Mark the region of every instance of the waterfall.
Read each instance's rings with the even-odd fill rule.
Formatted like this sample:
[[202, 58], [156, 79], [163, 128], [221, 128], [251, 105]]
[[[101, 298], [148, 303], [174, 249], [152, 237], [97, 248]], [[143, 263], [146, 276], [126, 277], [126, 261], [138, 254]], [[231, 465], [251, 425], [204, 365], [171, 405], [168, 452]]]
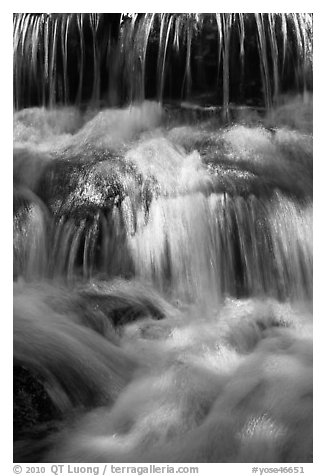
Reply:
[[225, 462], [299, 463], [312, 462], [313, 141], [312, 130], [312, 15], [300, 13], [128, 14], [19, 14], [14, 14], [14, 200], [13, 240], [14, 278], [14, 459], [18, 462], [220, 463]]
[[[122, 103], [134, 100], [175, 98], [181, 96], [187, 99], [191, 96], [205, 91], [194, 75], [200, 74], [207, 80], [212, 73], [205, 66], [205, 62], [214, 65], [217, 82], [209, 87], [209, 92], [217, 98], [217, 104], [223, 105], [226, 114], [230, 102], [240, 102], [245, 83], [254, 82], [257, 99], [263, 91], [263, 105], [270, 109], [273, 103], [277, 102], [279, 95], [289, 90], [289, 82], [302, 92], [312, 88], [312, 14], [126, 14], [121, 16], [120, 21], [111, 14], [89, 14], [14, 14], [14, 102], [16, 108], [38, 104], [49, 105], [56, 103], [70, 104], [91, 101], [95, 104], [101, 100], [108, 102], [108, 97]], [[67, 70], [73, 68], [78, 72], [79, 85]], [[150, 56], [157, 64], [156, 73], [145, 58]], [[252, 71], [259, 66], [260, 78], [253, 77]], [[288, 68], [286, 78], [280, 72], [286, 63]], [[283, 60], [278, 56], [279, 49], [283, 49]], [[252, 63], [255, 54], [258, 63]], [[168, 81], [175, 83], [168, 88]], [[239, 67], [242, 72], [239, 82]]]

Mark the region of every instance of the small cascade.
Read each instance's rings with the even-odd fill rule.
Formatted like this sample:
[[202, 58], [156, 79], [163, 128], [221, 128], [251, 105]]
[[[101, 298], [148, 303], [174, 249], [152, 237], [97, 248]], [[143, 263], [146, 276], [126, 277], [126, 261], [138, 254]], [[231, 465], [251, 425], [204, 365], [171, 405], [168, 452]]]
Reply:
[[14, 13], [14, 152], [13, 156], [14, 364], [14, 462], [215, 463], [233, 462], [300, 464], [312, 461], [312, 324], [313, 262], [312, 13], [220, 13], [38, 14]]
[[[312, 14], [245, 14], [241, 13], [193, 14], [132, 14], [116, 15], [84, 14], [14, 14], [14, 102], [17, 109], [29, 105], [80, 104], [91, 101], [93, 105], [101, 103], [113, 106], [149, 98], [156, 99], [160, 102], [202, 96], [205, 100], [222, 106], [227, 119], [229, 104], [252, 100], [254, 94], [256, 102], [260, 102], [268, 109], [278, 101], [279, 96], [294, 88], [301, 92], [312, 90]], [[244, 88], [253, 85], [252, 91], [247, 93]], [[75, 77], [69, 73], [74, 70], [79, 72]]]
[[[40, 176], [40, 166], [35, 168], [36, 178], [29, 180], [38, 196], [30, 198], [25, 208], [19, 208], [15, 220], [17, 267], [25, 278], [32, 277], [31, 269], [38, 270], [38, 275], [63, 277], [73, 283], [75, 274], [87, 280], [98, 273], [127, 276], [134, 275], [154, 284], [162, 291], [196, 301], [200, 296], [228, 294], [238, 296], [267, 294], [278, 297], [311, 296], [312, 264], [311, 232], [312, 216], [310, 179], [312, 146], [302, 134], [280, 130], [274, 134], [260, 127], [235, 126], [215, 132], [198, 131], [196, 140], [192, 128], [184, 130], [178, 127], [157, 132], [154, 137], [147, 137], [143, 130], [160, 121], [161, 110], [151, 103], [129, 109], [99, 112], [74, 133], [67, 135], [64, 127], [72, 127], [69, 121], [56, 134], [58, 147], [53, 159], [48, 159]], [[22, 135], [21, 123], [27, 120], [18, 113], [17, 135], [28, 142], [21, 142], [19, 147], [35, 147], [32, 134]], [[17, 163], [16, 181], [25, 173], [24, 162], [21, 158]], [[126, 149], [124, 143], [140, 134], [145, 135]], [[40, 160], [30, 151], [29, 161]], [[203, 159], [197, 149], [205, 151], [207, 159]], [[118, 119], [120, 138], [114, 129]], [[185, 151], [184, 144], [193, 149], [189, 154]], [[44, 144], [51, 134], [45, 132]], [[36, 145], [43, 150], [42, 142]], [[104, 132], [111, 129], [111, 136]]]

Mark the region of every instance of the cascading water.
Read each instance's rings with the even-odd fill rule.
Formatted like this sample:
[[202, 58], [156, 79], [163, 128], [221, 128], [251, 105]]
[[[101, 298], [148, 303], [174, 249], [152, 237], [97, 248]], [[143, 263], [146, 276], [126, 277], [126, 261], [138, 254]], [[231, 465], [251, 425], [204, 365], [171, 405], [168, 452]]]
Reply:
[[19, 108], [41, 103], [52, 106], [58, 103], [79, 105], [81, 101], [90, 101], [94, 104], [104, 101], [106, 105], [121, 105], [124, 101], [143, 100], [147, 97], [156, 98], [161, 102], [165, 99], [187, 99], [196, 94], [211, 97], [227, 110], [231, 102], [260, 100], [268, 109], [277, 102], [280, 92], [290, 89], [293, 85], [302, 93], [312, 87], [312, 14], [245, 14], [241, 13], [223, 14], [150, 14], [108, 14], [14, 14], [14, 104]]
[[14, 14], [14, 338], [14, 459], [25, 462], [312, 462], [312, 14], [224, 14]]

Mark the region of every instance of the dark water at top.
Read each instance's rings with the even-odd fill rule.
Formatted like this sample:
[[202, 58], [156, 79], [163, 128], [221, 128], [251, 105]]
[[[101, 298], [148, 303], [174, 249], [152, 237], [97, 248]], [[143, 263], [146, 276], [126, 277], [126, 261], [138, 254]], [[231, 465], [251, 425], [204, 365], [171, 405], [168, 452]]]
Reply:
[[187, 100], [195, 96], [202, 102], [221, 105], [227, 116], [229, 103], [259, 105], [269, 108], [279, 100], [280, 94], [294, 90], [304, 92], [312, 89], [312, 14], [301, 13], [273, 14], [224, 13], [190, 14], [151, 13], [146, 14], [25, 14], [14, 14], [14, 101], [17, 108], [40, 104], [52, 106], [58, 103], [84, 105], [89, 103], [116, 106], [136, 100], [154, 99], [160, 102]]

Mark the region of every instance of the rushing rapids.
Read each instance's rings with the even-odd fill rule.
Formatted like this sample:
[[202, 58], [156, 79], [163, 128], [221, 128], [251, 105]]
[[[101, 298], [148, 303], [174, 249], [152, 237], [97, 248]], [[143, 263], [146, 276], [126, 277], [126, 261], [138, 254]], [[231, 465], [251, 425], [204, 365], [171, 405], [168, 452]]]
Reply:
[[[104, 30], [105, 14], [19, 15], [14, 16], [14, 75], [15, 79], [14, 156], [14, 459], [19, 462], [312, 462], [312, 146], [311, 41], [311, 16], [299, 14], [130, 15], [118, 22], [119, 30], [115, 36], [113, 19], [108, 33]], [[252, 28], [255, 33], [263, 108], [230, 103], [233, 42], [240, 39], [240, 60], [244, 62]], [[205, 36], [214, 34], [222, 92], [220, 104], [207, 107], [191, 100], [195, 50], [204, 62]], [[163, 101], [172, 60], [172, 46], [185, 62], [182, 97], [189, 101], [179, 104]], [[155, 36], [157, 44], [155, 101], [148, 101], [148, 78]], [[299, 95], [282, 95], [286, 85], [280, 74], [282, 61], [284, 71], [295, 71]], [[80, 50], [71, 62], [79, 65], [79, 83], [71, 79], [70, 48], [75, 37]], [[94, 58], [91, 82], [85, 79], [88, 58]], [[112, 108], [117, 98], [129, 104]], [[113, 66], [108, 78], [101, 70]], [[108, 88], [102, 89], [103, 78], [108, 79]], [[123, 73], [124, 85], [116, 84]], [[117, 51], [124, 51], [117, 63]]]

